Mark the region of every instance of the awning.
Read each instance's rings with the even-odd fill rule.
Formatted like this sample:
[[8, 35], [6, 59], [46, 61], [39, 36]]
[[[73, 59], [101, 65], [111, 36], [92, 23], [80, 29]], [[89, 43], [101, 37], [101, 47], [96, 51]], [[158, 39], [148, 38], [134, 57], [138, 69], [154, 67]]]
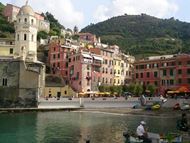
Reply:
[[182, 92], [189, 92], [189, 89], [187, 87], [183, 86], [179, 88], [175, 91]]
[[179, 91], [167, 91], [168, 95], [169, 94], [179, 93]]
[[92, 58], [89, 54], [84, 54], [83, 52], [82, 56], [85, 58], [93, 59]]
[[94, 56], [92, 57], [96, 60], [104, 61], [103, 60], [103, 58], [102, 57]]

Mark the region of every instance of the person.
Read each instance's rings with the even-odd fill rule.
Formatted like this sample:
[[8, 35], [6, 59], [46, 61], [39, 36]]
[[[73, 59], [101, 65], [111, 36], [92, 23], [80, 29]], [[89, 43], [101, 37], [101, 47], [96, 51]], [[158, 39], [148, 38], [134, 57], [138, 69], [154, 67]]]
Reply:
[[141, 121], [139, 126], [138, 126], [136, 131], [138, 138], [143, 140], [143, 143], [151, 143], [152, 141], [148, 138], [147, 129], [145, 128], [146, 124], [146, 122], [142, 121]]
[[186, 113], [182, 113], [182, 116], [180, 121], [178, 121], [178, 128], [180, 131], [184, 131], [187, 132], [189, 130], [187, 118]]

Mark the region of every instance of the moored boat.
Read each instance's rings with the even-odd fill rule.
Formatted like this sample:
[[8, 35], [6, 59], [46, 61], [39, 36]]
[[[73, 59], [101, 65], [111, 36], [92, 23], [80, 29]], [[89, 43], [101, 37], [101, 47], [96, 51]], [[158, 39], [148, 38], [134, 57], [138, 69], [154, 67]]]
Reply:
[[[168, 142], [173, 143], [182, 143], [182, 136], [178, 134], [175, 133], [171, 134], [163, 135], [161, 136], [160, 134], [148, 132], [148, 138], [151, 139], [152, 143], [170, 143]], [[128, 133], [130, 132], [126, 131], [123, 134], [123, 135], [125, 138], [125, 143], [143, 143], [143, 140], [139, 139], [137, 135], [133, 133]]]

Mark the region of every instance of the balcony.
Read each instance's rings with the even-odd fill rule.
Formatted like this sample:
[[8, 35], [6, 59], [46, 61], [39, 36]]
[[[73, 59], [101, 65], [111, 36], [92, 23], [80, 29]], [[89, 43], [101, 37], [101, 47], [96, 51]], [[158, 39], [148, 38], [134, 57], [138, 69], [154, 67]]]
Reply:
[[101, 61], [93, 61], [92, 65], [97, 66], [101, 66], [102, 65]]

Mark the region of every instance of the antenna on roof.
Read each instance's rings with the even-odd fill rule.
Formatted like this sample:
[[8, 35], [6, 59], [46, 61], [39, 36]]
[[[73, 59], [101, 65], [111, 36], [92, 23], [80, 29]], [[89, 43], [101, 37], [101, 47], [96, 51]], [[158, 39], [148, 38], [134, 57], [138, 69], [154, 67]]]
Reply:
[[24, 5], [28, 5], [28, 0], [26, 0], [26, 4]]

